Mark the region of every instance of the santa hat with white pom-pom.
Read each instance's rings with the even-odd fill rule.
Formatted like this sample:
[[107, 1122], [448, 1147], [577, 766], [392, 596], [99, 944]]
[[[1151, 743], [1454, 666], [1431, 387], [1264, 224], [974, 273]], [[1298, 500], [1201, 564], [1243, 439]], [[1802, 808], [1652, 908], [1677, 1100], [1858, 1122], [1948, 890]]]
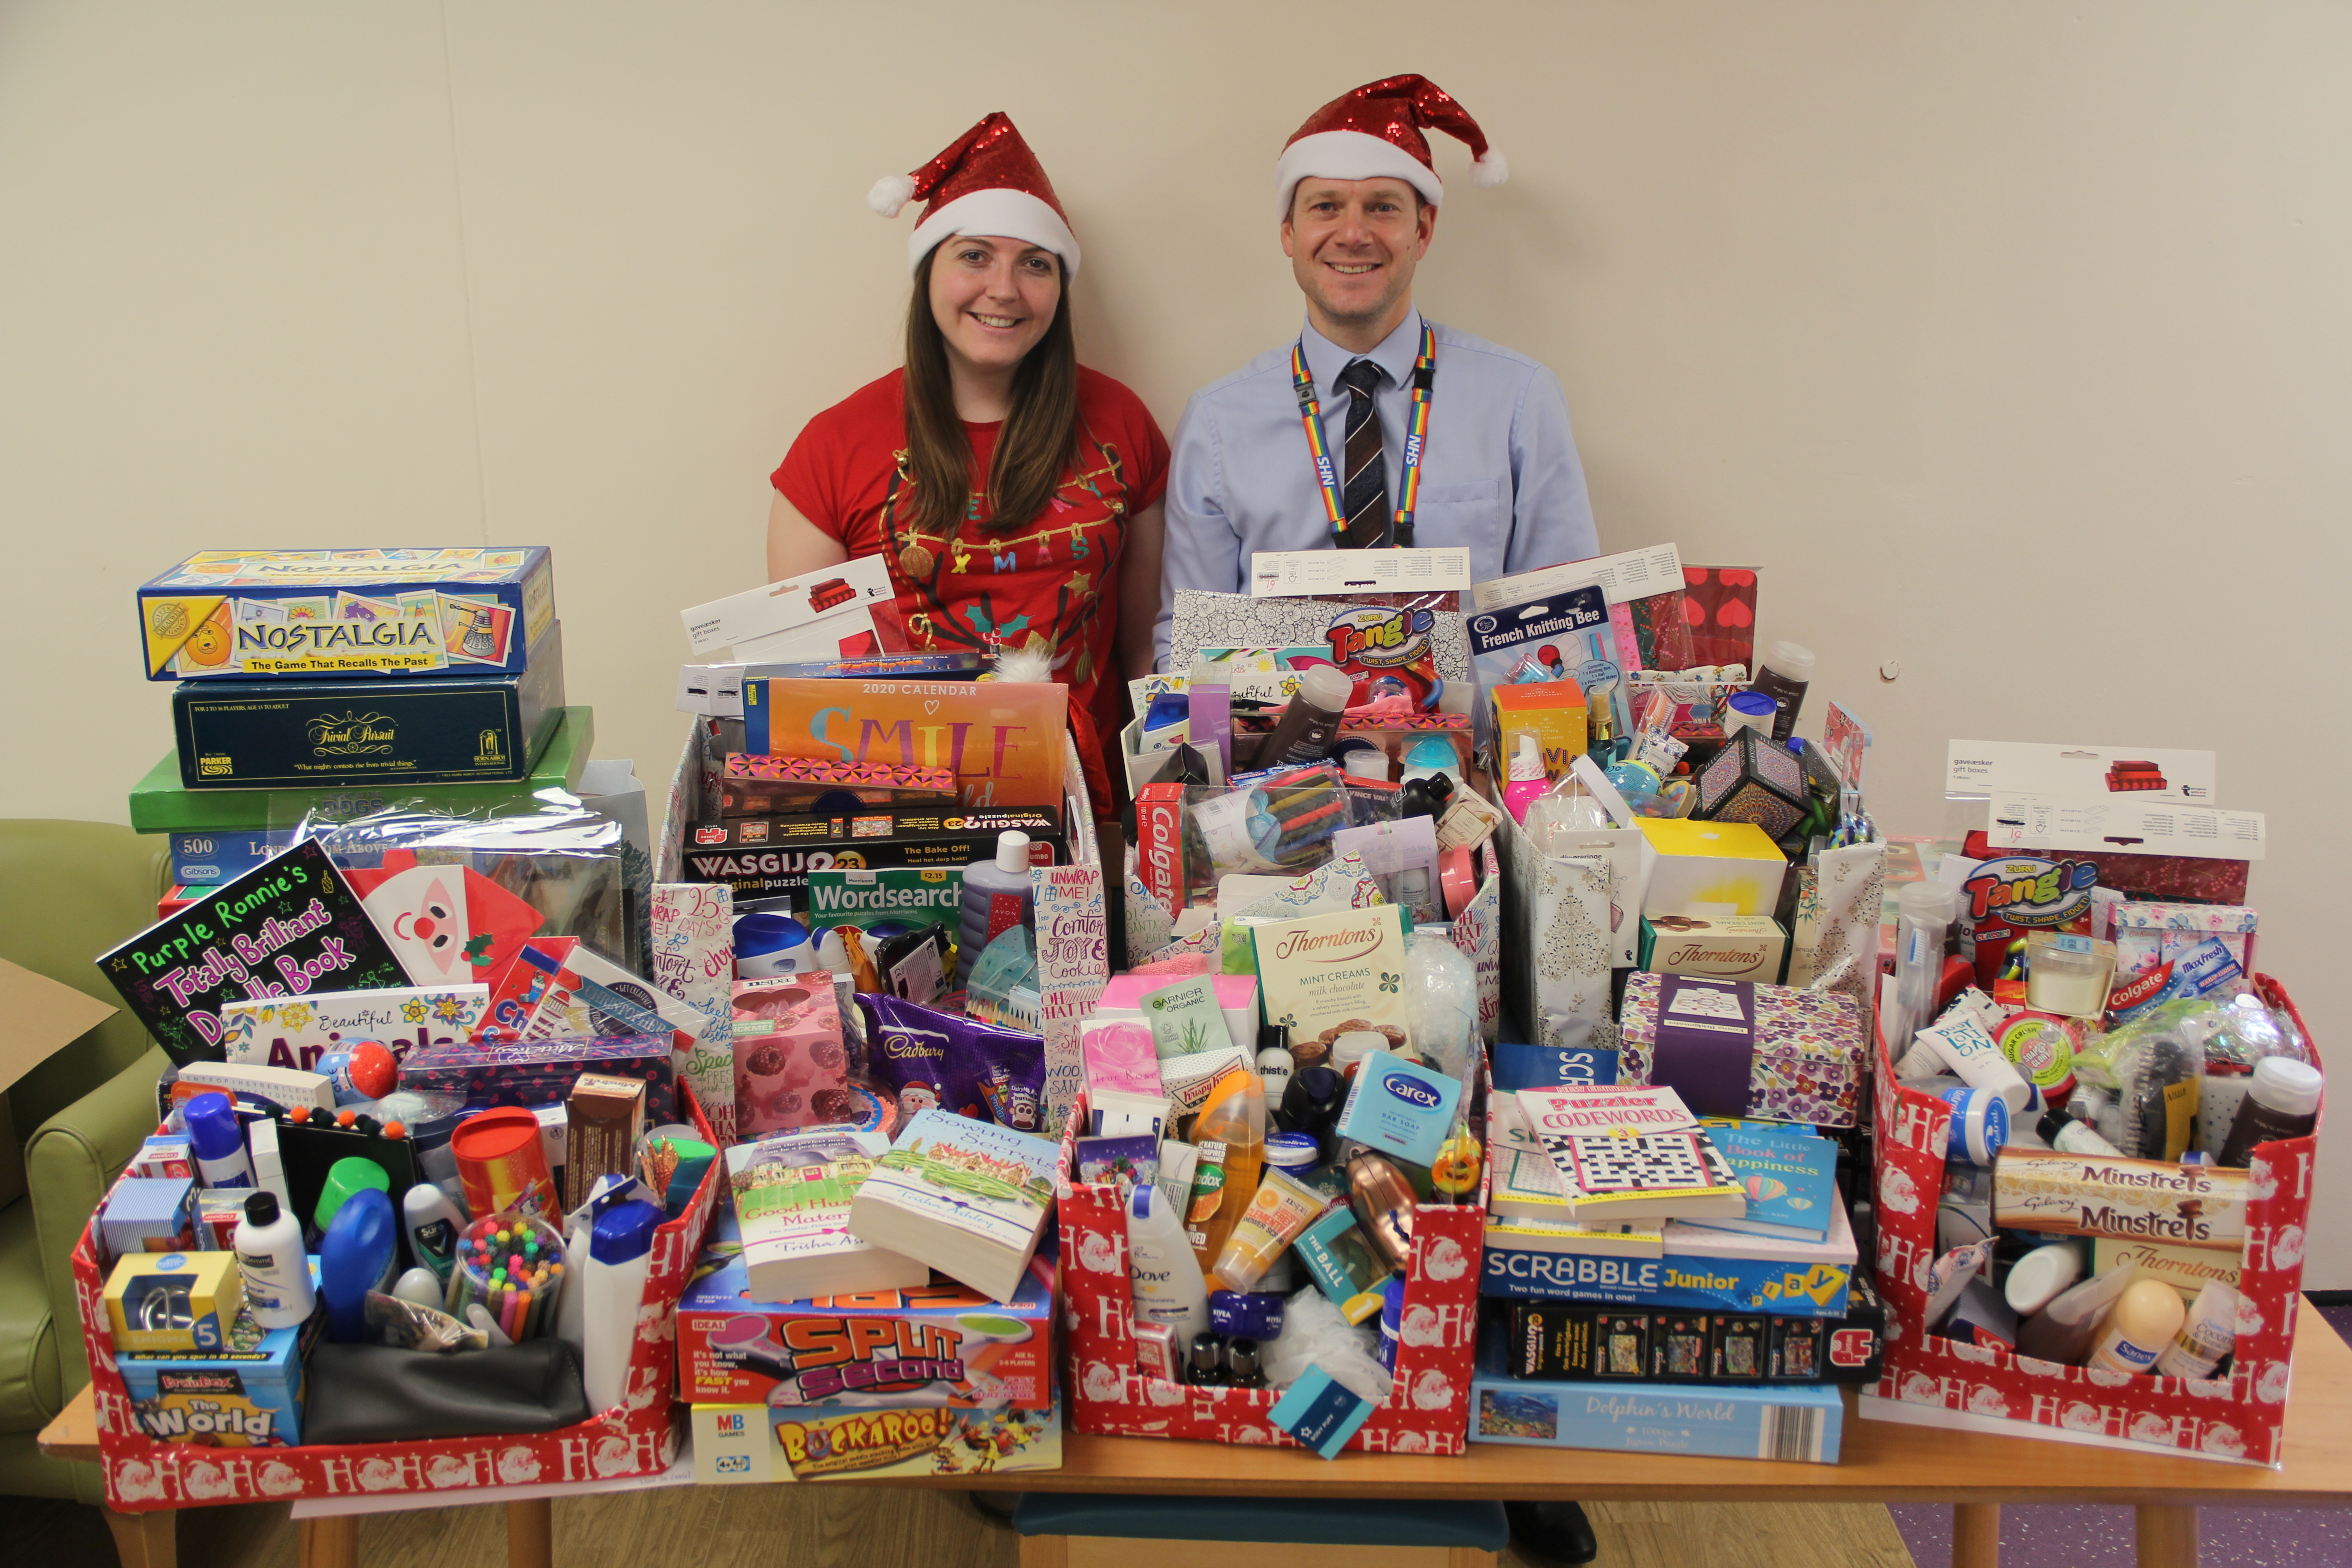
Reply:
[[1360, 86], [1323, 106], [1292, 135], [1277, 163], [1276, 180], [1278, 214], [1288, 218], [1296, 185], [1307, 177], [1350, 180], [1392, 177], [1408, 182], [1432, 206], [1442, 205], [1443, 190], [1423, 131], [1441, 130], [1465, 142], [1474, 158], [1470, 183], [1483, 188], [1500, 184], [1508, 177], [1503, 153], [1490, 147], [1475, 121], [1450, 96], [1419, 74], [1404, 74]]
[[1060, 257], [1067, 277], [1078, 270], [1080, 253], [1064, 211], [1038, 160], [1008, 117], [1001, 111], [989, 114], [912, 174], [885, 176], [868, 192], [868, 206], [886, 218], [895, 218], [910, 199], [929, 202], [909, 239], [909, 265], [912, 271], [939, 242], [954, 234], [1006, 237], [1038, 245]]

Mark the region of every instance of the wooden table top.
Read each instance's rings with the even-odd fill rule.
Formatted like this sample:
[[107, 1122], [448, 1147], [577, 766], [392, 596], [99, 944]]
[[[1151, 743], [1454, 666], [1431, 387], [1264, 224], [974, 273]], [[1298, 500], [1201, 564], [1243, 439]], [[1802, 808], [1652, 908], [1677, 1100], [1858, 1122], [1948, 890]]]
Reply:
[[[1481, 1444], [1462, 1458], [1349, 1454], [1328, 1462], [1303, 1450], [1064, 1434], [1065, 1467], [1058, 1471], [929, 1478], [836, 1479], [832, 1484], [1068, 1491], [1250, 1495], [1295, 1494], [1594, 1500], [2031, 1502], [2315, 1505], [2352, 1501], [2352, 1352], [2307, 1302], [2300, 1310], [2285, 1438], [2286, 1460], [2281, 1469], [2072, 1444], [1862, 1420], [1850, 1399], [1837, 1466]], [[64, 1458], [98, 1458], [93, 1404], [86, 1387], [38, 1436], [42, 1451]]]

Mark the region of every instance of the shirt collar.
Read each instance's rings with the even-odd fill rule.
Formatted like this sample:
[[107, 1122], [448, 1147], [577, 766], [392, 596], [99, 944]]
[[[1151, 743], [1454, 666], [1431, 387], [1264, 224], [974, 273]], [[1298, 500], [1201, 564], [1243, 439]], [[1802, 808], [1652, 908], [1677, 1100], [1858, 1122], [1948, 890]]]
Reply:
[[1400, 325], [1367, 355], [1357, 354], [1329, 341], [1307, 322], [1301, 336], [1308, 374], [1314, 378], [1319, 396], [1327, 402], [1339, 395], [1338, 377], [1349, 363], [1360, 357], [1372, 359], [1384, 372], [1383, 393], [1410, 385], [1412, 374], [1419, 353], [1423, 321], [1417, 310], [1411, 310]]

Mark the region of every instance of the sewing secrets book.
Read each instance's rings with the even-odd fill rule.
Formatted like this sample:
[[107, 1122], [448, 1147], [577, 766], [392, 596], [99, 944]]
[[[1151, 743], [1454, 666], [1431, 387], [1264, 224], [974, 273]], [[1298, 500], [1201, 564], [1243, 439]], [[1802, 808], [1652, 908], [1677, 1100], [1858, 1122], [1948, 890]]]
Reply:
[[1521, 1089], [1517, 1096], [1527, 1127], [1559, 1168], [1573, 1221], [1580, 1226], [1610, 1225], [1637, 1219], [1743, 1218], [1747, 1205], [1741, 1182], [1675, 1091], [1664, 1087], [1615, 1087], [1580, 1089]]
[[1053, 1207], [1060, 1147], [1052, 1141], [934, 1109], [921, 1111], [907, 1125], [858, 1188], [850, 1209], [849, 1230], [861, 1240], [918, 1260], [1003, 1302], [1017, 1292]]

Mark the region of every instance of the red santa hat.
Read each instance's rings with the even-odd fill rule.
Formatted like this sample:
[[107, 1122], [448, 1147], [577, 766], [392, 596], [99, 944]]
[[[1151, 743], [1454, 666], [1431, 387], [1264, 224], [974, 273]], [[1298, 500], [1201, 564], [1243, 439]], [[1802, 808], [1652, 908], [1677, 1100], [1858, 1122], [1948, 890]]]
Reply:
[[1419, 74], [1404, 74], [1360, 86], [1323, 106], [1293, 133], [1276, 164], [1277, 213], [1287, 217], [1297, 184], [1307, 177], [1354, 180], [1392, 176], [1411, 184], [1431, 205], [1442, 205], [1443, 190], [1423, 131], [1441, 130], [1465, 142], [1473, 156], [1472, 184], [1481, 187], [1497, 186], [1508, 178], [1504, 154], [1491, 148], [1475, 121], [1450, 96]]
[[868, 206], [886, 218], [895, 218], [908, 200], [929, 201], [909, 239], [910, 271], [940, 241], [953, 234], [1003, 237], [1034, 244], [1058, 255], [1070, 277], [1079, 268], [1080, 252], [1064, 211], [1038, 160], [1006, 114], [991, 112], [926, 164], [908, 174], [885, 176], [868, 192]]

